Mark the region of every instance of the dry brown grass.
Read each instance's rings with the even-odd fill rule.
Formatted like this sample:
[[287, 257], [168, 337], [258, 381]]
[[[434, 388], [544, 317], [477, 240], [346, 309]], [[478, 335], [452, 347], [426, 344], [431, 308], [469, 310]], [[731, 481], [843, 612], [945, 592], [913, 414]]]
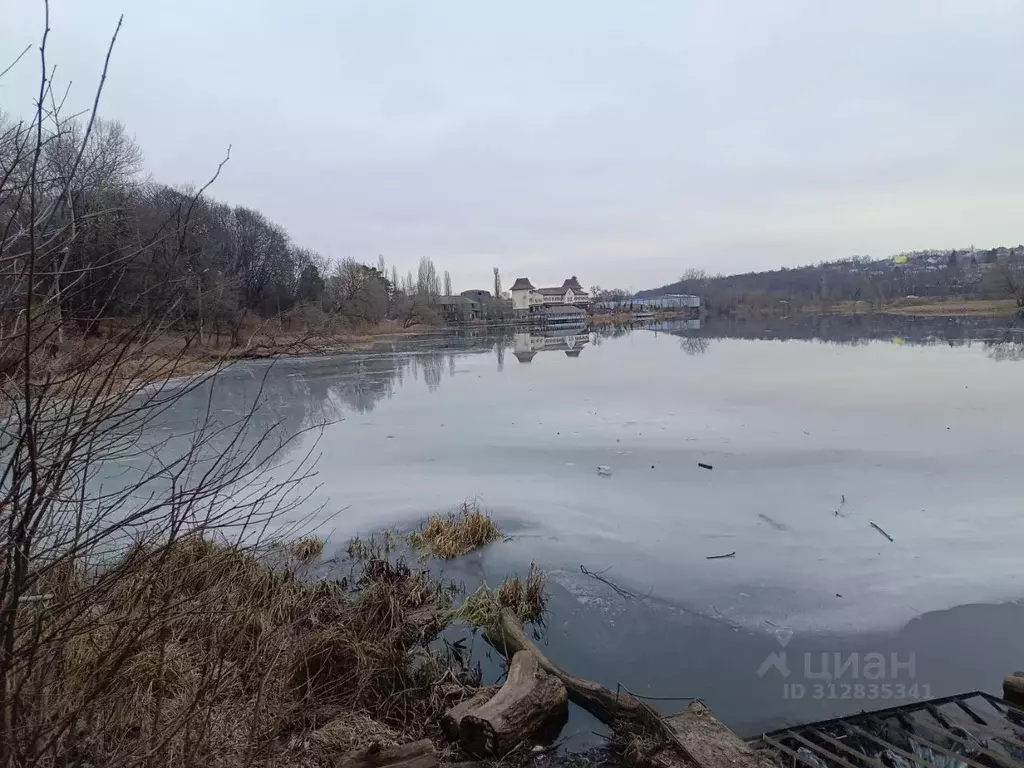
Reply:
[[[448, 705], [447, 695], [470, 678], [430, 647], [451, 602], [445, 589], [425, 572], [386, 560], [368, 559], [354, 583], [298, 580], [293, 570], [270, 567], [266, 557], [198, 537], [187, 537], [166, 548], [136, 547], [105, 571], [111, 587], [98, 593], [85, 588], [96, 580], [74, 572], [53, 576], [47, 585], [57, 596], [24, 613], [26, 638], [37, 628], [61, 627], [51, 641], [39, 644], [37, 664], [16, 681], [35, 705], [21, 728], [27, 738], [64, 717], [87, 711], [89, 719], [53, 736], [52, 763], [126, 764], [148, 754], [150, 764], [233, 766], [251, 763], [313, 766], [334, 765], [342, 751], [377, 740], [383, 743], [439, 735], [438, 719]], [[287, 549], [300, 560], [322, 550], [322, 541], [309, 539]]]
[[502, 532], [486, 512], [481, 509], [476, 501], [466, 501], [461, 504], [457, 512], [443, 515], [434, 515], [429, 518], [420, 530], [410, 534], [409, 542], [416, 549], [442, 559], [449, 559], [467, 554], [503, 537]]
[[300, 563], [307, 564], [311, 563], [320, 558], [323, 552], [325, 543], [323, 539], [315, 537], [306, 537], [298, 540], [292, 543], [290, 547], [291, 553]]
[[497, 626], [499, 615], [503, 609], [508, 609], [522, 622], [543, 623], [546, 610], [547, 596], [545, 590], [548, 575], [533, 562], [525, 579], [515, 576], [507, 578], [497, 589], [484, 584], [475, 592], [467, 597], [454, 613], [455, 617], [475, 627], [488, 628]]

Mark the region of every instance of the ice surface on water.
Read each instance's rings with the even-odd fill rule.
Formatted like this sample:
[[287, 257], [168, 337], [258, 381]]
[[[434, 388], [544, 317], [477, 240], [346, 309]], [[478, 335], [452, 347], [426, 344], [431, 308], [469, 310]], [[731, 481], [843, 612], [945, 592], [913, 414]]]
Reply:
[[[311, 502], [325, 502], [323, 530], [339, 538], [415, 518], [474, 496], [498, 515], [521, 521], [524, 537], [516, 552], [566, 576], [564, 586], [581, 600], [611, 611], [578, 568], [612, 568], [618, 585], [658, 602], [769, 633], [772, 624], [797, 630], [893, 628], [924, 612], [966, 603], [1015, 599], [1023, 594], [1018, 543], [1024, 539], [1024, 496], [1021, 492], [1024, 362], [995, 361], [983, 344], [894, 345], [882, 339], [859, 345], [710, 338], [707, 344], [681, 347], [677, 336], [641, 332], [584, 345], [575, 358], [549, 347], [522, 363], [512, 354], [514, 339], [500, 355], [493, 338], [421, 342], [413, 355], [395, 352], [281, 362], [263, 386], [274, 415], [296, 428], [324, 415], [332, 420], [317, 444], [321, 485]], [[236, 408], [259, 383], [250, 375], [230, 371], [219, 385], [217, 408]], [[892, 334], [913, 340], [921, 325]], [[310, 446], [311, 437], [294, 446], [294, 459]], [[872, 520], [894, 538], [891, 543], [869, 525]], [[707, 556], [731, 551], [735, 558], [708, 561]], [[598, 476], [598, 466], [611, 468], [612, 476]]]

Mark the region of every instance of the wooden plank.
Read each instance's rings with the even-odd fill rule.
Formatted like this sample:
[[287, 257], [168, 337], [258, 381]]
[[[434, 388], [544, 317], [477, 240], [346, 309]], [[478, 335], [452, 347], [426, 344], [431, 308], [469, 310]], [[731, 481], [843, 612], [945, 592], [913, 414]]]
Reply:
[[740, 765], [746, 768], [778, 768], [767, 755], [754, 749], [735, 734], [713, 715], [710, 709], [700, 701], [694, 701], [685, 710], [664, 719], [664, 723], [675, 739], [700, 768], [735, 768]]

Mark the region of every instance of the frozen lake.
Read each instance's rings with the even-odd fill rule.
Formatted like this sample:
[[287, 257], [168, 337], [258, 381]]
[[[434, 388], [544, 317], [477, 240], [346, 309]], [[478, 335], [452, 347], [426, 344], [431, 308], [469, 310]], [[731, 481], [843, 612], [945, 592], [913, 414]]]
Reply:
[[[890, 705], [837, 690], [791, 697], [783, 684], [807, 683], [806, 653], [915, 656], [914, 666], [886, 676], [936, 695], [978, 688], [997, 690], [1002, 676], [1024, 665], [1024, 611], [1014, 601], [1024, 595], [1020, 545], [1024, 538], [1024, 337], [1003, 322], [872, 318], [781, 320], [773, 327], [736, 326], [580, 333], [564, 338], [525, 334], [464, 334], [386, 344], [346, 355], [240, 366], [218, 378], [212, 412], [230, 415], [250, 402], [262, 384], [266, 422], [280, 420], [286, 432], [327, 419], [316, 446], [319, 474], [309, 509], [324, 505], [316, 521], [337, 549], [352, 535], [412, 521], [476, 496], [516, 538], [454, 567], [457, 576], [495, 580], [536, 560], [551, 573], [553, 594], [549, 652], [573, 671], [654, 696], [702, 696], [732, 725], [748, 731], [798, 718]], [[757, 670], [770, 653], [787, 652], [791, 676]], [[582, 564], [639, 597], [628, 601], [580, 570]], [[204, 400], [198, 391], [174, 411], [188, 421]], [[290, 450], [295, 458], [311, 446], [312, 432]]]

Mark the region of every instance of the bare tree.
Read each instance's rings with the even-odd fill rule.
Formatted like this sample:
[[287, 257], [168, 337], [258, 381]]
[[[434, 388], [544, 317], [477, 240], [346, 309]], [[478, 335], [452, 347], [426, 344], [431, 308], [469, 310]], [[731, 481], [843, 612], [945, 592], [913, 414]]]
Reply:
[[1024, 263], [1015, 263], [1008, 260], [997, 264], [996, 272], [1007, 294], [1015, 300], [1018, 309], [1024, 310]]
[[[164, 260], [181, 266], [189, 256], [194, 213], [202, 207], [202, 191], [186, 197], [156, 233], [111, 245], [115, 231], [139, 200], [121, 193], [133, 181], [135, 152], [119, 127], [97, 120], [96, 111], [117, 33], [113, 34], [92, 112], [80, 124], [61, 118], [48, 64], [49, 6], [41, 42], [39, 87], [33, 117], [0, 129], [0, 468], [0, 766], [94, 764], [125, 766], [173, 762], [172, 754], [208, 754], [216, 750], [211, 705], [224, 697], [227, 667], [191, 669], [171, 683], [181, 639], [172, 633], [182, 616], [219, 610], [216, 601], [201, 587], [186, 600], [172, 585], [175, 574], [220, 580], [227, 575], [202, 571], [175, 558], [185, 542], [199, 553], [215, 536], [238, 552], [257, 547], [301, 498], [293, 493], [310, 480], [304, 461], [282, 466], [279, 452], [294, 440], [259, 411], [260, 396], [229, 419], [209, 408], [217, 367], [185, 382], [169, 383], [183, 372], [181, 355], [160, 347], [165, 332], [189, 321], [188, 282], [171, 285], [140, 282], [140, 272]], [[102, 337], [68, 350], [59, 344], [80, 327], [68, 308], [81, 306], [85, 294], [96, 308], [118, 305], [124, 320]], [[267, 744], [258, 724], [268, 715], [258, 682], [236, 692], [254, 703], [252, 722], [236, 724], [252, 733], [252, 762]], [[189, 399], [201, 405], [192, 427], [165, 433], [168, 410]], [[138, 690], [129, 681], [145, 664], [155, 684]], [[122, 282], [143, 287], [132, 299], [123, 298]], [[110, 723], [125, 723], [115, 739]]]
[[389, 306], [388, 289], [378, 270], [359, 263], [351, 259], [345, 259], [338, 264], [330, 280], [329, 290], [331, 295], [333, 311], [345, 316], [371, 323], [381, 322], [387, 314]]
[[501, 299], [502, 285], [499, 270], [497, 266], [493, 267], [494, 285], [494, 299]]
[[443, 294], [446, 296], [452, 296], [452, 283], [450, 271], [445, 270], [444, 275], [443, 282]]
[[416, 292], [430, 304], [440, 293], [440, 281], [434, 264], [429, 257], [422, 257], [419, 263], [416, 282]]

